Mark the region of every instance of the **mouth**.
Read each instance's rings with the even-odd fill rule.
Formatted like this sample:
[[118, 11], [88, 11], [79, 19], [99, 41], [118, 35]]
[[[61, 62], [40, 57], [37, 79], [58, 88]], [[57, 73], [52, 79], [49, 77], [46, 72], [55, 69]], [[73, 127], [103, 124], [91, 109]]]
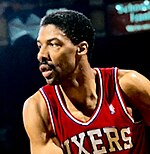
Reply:
[[43, 77], [48, 79], [51, 78], [52, 74], [51, 76], [53, 69], [54, 66], [51, 64], [52, 65], [46, 64], [41, 64], [39, 67], [39, 69], [41, 72], [43, 76]]
[[50, 70], [42, 72], [43, 77], [47, 79], [50, 79], [51, 78], [52, 70]]

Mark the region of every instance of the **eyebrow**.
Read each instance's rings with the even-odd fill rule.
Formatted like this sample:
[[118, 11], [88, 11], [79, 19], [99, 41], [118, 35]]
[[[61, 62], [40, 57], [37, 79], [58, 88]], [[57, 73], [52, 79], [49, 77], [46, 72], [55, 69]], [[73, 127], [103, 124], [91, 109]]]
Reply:
[[[58, 38], [51, 38], [53, 39], [49, 39], [45, 42], [50, 42], [54, 40], [58, 40]], [[40, 40], [37, 39], [37, 43], [41, 43]]]

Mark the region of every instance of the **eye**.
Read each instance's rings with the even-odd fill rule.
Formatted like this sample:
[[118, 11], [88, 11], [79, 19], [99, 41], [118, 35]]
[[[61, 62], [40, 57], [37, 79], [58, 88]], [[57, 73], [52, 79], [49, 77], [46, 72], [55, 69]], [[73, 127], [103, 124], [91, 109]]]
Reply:
[[53, 47], [57, 46], [55, 45], [57, 44], [51, 42], [47, 44], [51, 46]]
[[37, 42], [37, 45], [39, 49], [41, 48], [41, 44]]
[[53, 47], [55, 47], [60, 46], [58, 44], [54, 42], [55, 43], [52, 42], [47, 44]]
[[38, 49], [42, 48], [41, 47], [41, 45], [38, 45]]
[[60, 47], [62, 45], [57, 41], [48, 41], [48, 45], [52, 47]]

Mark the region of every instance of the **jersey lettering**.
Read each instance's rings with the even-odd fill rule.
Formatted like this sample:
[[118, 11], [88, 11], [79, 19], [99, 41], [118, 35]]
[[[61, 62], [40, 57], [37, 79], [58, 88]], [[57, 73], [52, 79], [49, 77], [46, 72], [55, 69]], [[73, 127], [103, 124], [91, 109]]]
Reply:
[[[70, 145], [73, 144], [78, 148], [78, 154], [90, 154], [90, 153], [86, 148], [84, 144], [84, 141], [88, 139], [90, 141], [92, 150], [93, 150], [92, 154], [97, 154], [102, 153], [100, 154], [111, 152], [120, 151], [128, 149], [131, 149], [133, 146], [131, 136], [130, 137], [131, 133], [129, 126], [128, 128], [122, 128], [119, 133], [118, 130], [116, 128], [112, 127], [111, 128], [107, 127], [108, 128], [103, 128], [102, 131], [99, 129], [90, 130], [86, 132], [83, 132], [68, 139], [64, 142], [65, 147], [68, 154], [71, 154]], [[105, 147], [103, 139], [103, 136], [106, 136], [107, 140], [107, 141], [109, 144], [109, 148]], [[103, 134], [102, 132], [103, 130]], [[121, 144], [122, 143], [124, 144]]]
[[68, 139], [64, 142], [65, 148], [66, 146], [66, 150], [68, 154], [72, 154], [71, 153], [69, 145], [69, 140]]
[[129, 126], [128, 128], [125, 128], [121, 130], [121, 134], [123, 141], [125, 141], [124, 145], [124, 149], [129, 149], [133, 147], [132, 141], [130, 136], [126, 136], [126, 133], [129, 134], [131, 133], [130, 130]]
[[109, 144], [110, 148], [109, 149], [110, 152], [112, 152], [116, 151], [115, 147], [113, 146], [113, 142], [114, 143], [119, 151], [123, 150], [122, 149], [121, 145], [119, 143], [119, 136], [116, 128], [103, 128], [104, 131], [107, 137]]
[[101, 148], [101, 150], [99, 150], [97, 149], [97, 145], [102, 145], [103, 144], [102, 140], [99, 138], [100, 139], [96, 139], [95, 140], [94, 135], [97, 135], [97, 137], [102, 137], [102, 133], [101, 133], [100, 129], [95, 129], [97, 130], [91, 130], [87, 132], [87, 133], [90, 138], [92, 146], [94, 151], [93, 150], [93, 154], [102, 153], [106, 153], [107, 152], [105, 147], [103, 145]]
[[79, 152], [77, 153], [81, 154], [82, 153], [87, 154], [91, 154], [89, 153], [85, 150], [83, 146], [85, 135], [85, 133], [83, 132], [79, 134], [80, 142], [77, 141], [77, 136], [75, 136], [71, 137], [71, 141], [77, 145], [79, 149]]

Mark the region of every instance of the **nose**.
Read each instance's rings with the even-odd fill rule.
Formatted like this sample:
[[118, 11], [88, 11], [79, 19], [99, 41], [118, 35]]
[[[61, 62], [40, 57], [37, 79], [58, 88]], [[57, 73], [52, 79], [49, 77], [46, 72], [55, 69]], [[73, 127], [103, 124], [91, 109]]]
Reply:
[[47, 49], [42, 47], [41, 47], [37, 55], [37, 58], [39, 62], [42, 62], [44, 58], [45, 61], [50, 59], [49, 53]]

